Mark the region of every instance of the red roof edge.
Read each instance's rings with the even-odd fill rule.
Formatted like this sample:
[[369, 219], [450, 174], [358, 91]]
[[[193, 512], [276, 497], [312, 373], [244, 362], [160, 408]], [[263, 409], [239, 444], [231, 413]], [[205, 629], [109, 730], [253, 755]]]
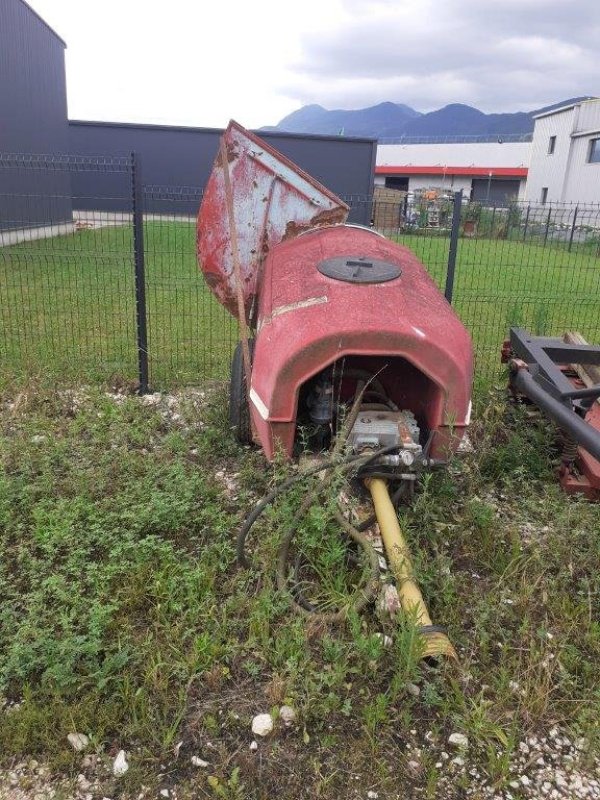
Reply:
[[378, 165], [375, 169], [375, 174], [400, 175], [434, 175], [475, 176], [486, 177], [490, 176], [523, 178], [527, 177], [528, 171], [528, 167], [493, 167], [437, 166], [416, 166], [412, 165], [398, 166], [392, 166]]

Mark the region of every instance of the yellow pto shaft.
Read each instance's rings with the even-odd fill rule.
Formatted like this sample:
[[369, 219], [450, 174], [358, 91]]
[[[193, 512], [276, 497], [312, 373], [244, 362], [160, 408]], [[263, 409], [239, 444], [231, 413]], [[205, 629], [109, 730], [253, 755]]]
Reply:
[[433, 625], [420, 590], [415, 580], [410, 553], [400, 527], [395, 509], [390, 498], [386, 481], [380, 478], [368, 478], [365, 482], [372, 496], [376, 516], [390, 567], [395, 577], [402, 607], [404, 612], [414, 616], [423, 640], [423, 658], [433, 658], [444, 656], [457, 659], [456, 652], [442, 628]]

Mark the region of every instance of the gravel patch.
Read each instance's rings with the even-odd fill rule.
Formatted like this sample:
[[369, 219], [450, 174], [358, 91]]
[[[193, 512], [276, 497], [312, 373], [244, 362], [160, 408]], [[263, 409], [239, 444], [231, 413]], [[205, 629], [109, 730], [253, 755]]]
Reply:
[[[489, 800], [576, 800], [598, 800], [600, 796], [600, 758], [586, 758], [585, 743], [581, 740], [574, 742], [556, 727], [550, 730], [546, 736], [531, 736], [519, 743], [510, 761], [507, 779], [502, 786], [492, 784], [464, 749], [459, 756], [452, 758], [434, 739], [431, 733], [426, 734], [427, 746], [422, 748], [407, 744], [406, 765], [408, 773], [420, 774], [425, 757], [430, 762], [435, 758], [435, 766], [439, 773], [437, 788], [438, 796], [446, 798], [465, 797]], [[414, 788], [417, 794], [425, 794], [425, 789]], [[458, 790], [457, 786], [466, 786], [464, 790]], [[498, 750], [499, 757], [503, 754]]]
[[[587, 756], [584, 741], [574, 741], [556, 727], [541, 737], [531, 736], [520, 742], [515, 750], [504, 785], [493, 785], [462, 742], [438, 739], [429, 731], [421, 744], [407, 744], [402, 764], [407, 777], [401, 780], [411, 782], [412, 797], [429, 796], [423, 777], [434, 768], [438, 774], [435, 796], [449, 800], [467, 798], [487, 800], [598, 800], [600, 796], [600, 759]], [[47, 766], [32, 759], [18, 762], [9, 769], [0, 770], [0, 800], [112, 800], [123, 795], [113, 769], [115, 758], [85, 755], [81, 759], [80, 771], [75, 778], [53, 775]], [[160, 796], [183, 800], [196, 796], [185, 778], [180, 784], [171, 771], [171, 784], [168, 789], [143, 790], [135, 795], [140, 800]], [[197, 770], [206, 770], [210, 763], [194, 755], [189, 763]], [[405, 797], [406, 785], [401, 792], [399, 785], [398, 793], [378, 791], [380, 799]], [[249, 749], [256, 751], [259, 745], [253, 740]], [[357, 798], [366, 795], [358, 790]], [[359, 780], [369, 777], [356, 775]]]

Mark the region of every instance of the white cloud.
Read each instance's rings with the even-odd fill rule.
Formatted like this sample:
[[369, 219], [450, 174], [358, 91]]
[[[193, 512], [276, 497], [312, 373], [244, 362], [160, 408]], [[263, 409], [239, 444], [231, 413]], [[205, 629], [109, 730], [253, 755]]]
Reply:
[[297, 107], [298, 101], [281, 86], [288, 64], [301, 56], [300, 36], [309, 34], [319, 16], [327, 22], [328, 14], [340, 13], [337, 0], [328, 5], [330, 12], [317, 0], [304, 0], [302, 6], [290, 6], [277, 0], [256, 0], [252, 3], [235, 0], [226, 3], [203, 0], [103, 0], [31, 0], [31, 4], [67, 43], [66, 59], [69, 112], [71, 118], [172, 123], [222, 127], [232, 116], [248, 126], [258, 126], [276, 119]]
[[[600, 93], [600, 61], [597, 57], [597, 43], [600, 32], [600, 4], [595, 0], [581, 0], [573, 4], [552, 0], [510, 0], [499, 2], [464, 0], [385, 2], [381, 0], [345, 0], [345, 8], [353, 11], [335, 26], [324, 28], [315, 36], [303, 38], [302, 56], [295, 65], [295, 76], [289, 87], [303, 101], [343, 107], [389, 99], [403, 101], [423, 111], [451, 102], [473, 103], [485, 111], [529, 110], [571, 96]], [[336, 87], [343, 87], [343, 99], [336, 103]]]
[[301, 5], [277, 0], [231, 0], [227, 3], [204, 0], [111, 0], [30, 0], [31, 4], [67, 42], [67, 80], [70, 117], [75, 118], [221, 126], [232, 116], [249, 127], [272, 123], [304, 103], [319, 103], [328, 107], [356, 108], [387, 100], [407, 103], [425, 111], [450, 102], [468, 102], [488, 111], [530, 109], [575, 95], [600, 93], [600, 60], [595, 56], [600, 35], [600, 4], [595, 0], [580, 0], [572, 4], [559, 0], [303, 0]]

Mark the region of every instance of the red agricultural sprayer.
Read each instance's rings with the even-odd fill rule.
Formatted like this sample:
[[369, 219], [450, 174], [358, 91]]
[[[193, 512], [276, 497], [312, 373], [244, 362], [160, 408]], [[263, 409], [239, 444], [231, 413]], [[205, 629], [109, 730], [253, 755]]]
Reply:
[[[244, 542], [252, 524], [275, 497], [311, 475], [319, 475], [298, 513], [299, 520], [340, 473], [353, 477], [353, 486], [368, 488], [376, 514], [358, 523], [340, 506], [333, 514], [366, 565], [368, 576], [351, 600], [358, 609], [373, 599], [379, 587], [379, 556], [366, 532], [377, 521], [390, 567], [395, 576], [402, 607], [416, 618], [426, 656], [455, 655], [443, 628], [433, 625], [413, 574], [409, 553], [397, 520], [396, 505], [411, 498], [419, 472], [443, 465], [459, 448], [470, 419], [473, 357], [470, 335], [413, 253], [369, 228], [347, 223], [348, 206], [259, 138], [232, 122], [223, 136], [198, 218], [198, 255], [206, 280], [219, 301], [240, 321], [240, 340], [233, 358], [230, 399], [230, 422], [240, 442], [259, 444], [269, 461], [279, 454], [292, 458], [309, 449], [319, 456], [260, 502], [245, 523], [238, 540], [238, 558], [245, 564]], [[278, 585], [289, 593], [296, 608], [307, 615], [318, 610], [303, 592], [301, 556], [293, 557], [294, 528], [284, 534], [278, 560]], [[321, 617], [332, 620], [344, 618], [347, 607], [319, 611]]]

